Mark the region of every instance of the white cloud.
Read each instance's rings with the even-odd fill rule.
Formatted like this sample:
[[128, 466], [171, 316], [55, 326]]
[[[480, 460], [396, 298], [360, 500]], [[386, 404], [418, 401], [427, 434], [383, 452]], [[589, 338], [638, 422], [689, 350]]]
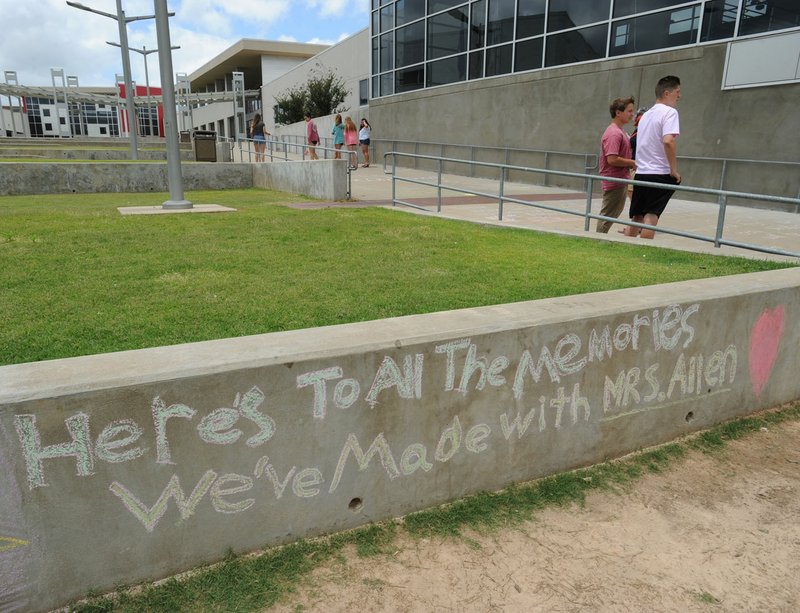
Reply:
[[340, 17], [349, 14], [367, 13], [370, 0], [304, 0], [310, 9], [319, 9], [320, 16], [325, 17]]

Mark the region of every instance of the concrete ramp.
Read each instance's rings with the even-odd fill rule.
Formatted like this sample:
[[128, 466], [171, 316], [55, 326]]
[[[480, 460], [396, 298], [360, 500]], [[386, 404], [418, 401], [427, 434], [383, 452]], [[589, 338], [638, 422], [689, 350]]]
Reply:
[[602, 461], [764, 408], [800, 398], [800, 269], [784, 270], [191, 344], [2, 367], [0, 377], [0, 606], [38, 611], [54, 607], [89, 591], [165, 576], [223, 557], [228, 549], [243, 552], [396, 516], [471, 494]]

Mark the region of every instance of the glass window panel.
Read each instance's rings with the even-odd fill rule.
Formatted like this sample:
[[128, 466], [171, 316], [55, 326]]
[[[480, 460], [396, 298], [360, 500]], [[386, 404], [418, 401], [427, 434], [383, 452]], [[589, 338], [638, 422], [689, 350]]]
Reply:
[[514, 24], [514, 18], [515, 0], [489, 0], [487, 35], [487, 45], [502, 43], [513, 40]]
[[470, 45], [470, 49], [482, 48], [485, 44], [485, 0], [481, 0], [471, 5]]
[[427, 56], [429, 60], [453, 54], [466, 51], [468, 18], [467, 13], [467, 8], [463, 7], [449, 11], [428, 19], [428, 27]]
[[512, 45], [510, 44], [498, 47], [486, 48], [486, 66], [485, 71], [487, 77], [497, 75], [509, 73], [512, 71]]
[[609, 14], [610, 0], [550, 0], [550, 6], [548, 16], [548, 32], [570, 28], [607, 19]]
[[428, 14], [430, 14], [449, 8], [453, 7], [460, 4], [464, 4], [465, 0], [429, 0]]
[[763, 1], [745, 0], [740, 21], [739, 36], [779, 30], [796, 26], [800, 26], [800, 4], [795, 0], [775, 0]]
[[518, 6], [517, 27], [517, 38], [524, 38], [544, 33], [544, 21], [546, 5], [546, 0], [519, 0]]
[[373, 97], [379, 97], [383, 95], [380, 91], [380, 76], [376, 76], [372, 78], [372, 87]]
[[469, 79], [478, 79], [483, 77], [483, 64], [484, 53], [482, 50], [469, 53]]
[[373, 9], [378, 8], [380, 4], [380, 0], [372, 0], [372, 2], [371, 4]]
[[363, 79], [359, 81], [359, 104], [363, 106], [369, 103], [369, 79]]
[[410, 25], [397, 29], [395, 33], [397, 42], [396, 55], [396, 66], [400, 67], [418, 63], [424, 61], [424, 21], [419, 21]]
[[399, 0], [396, 4], [396, 22], [398, 26], [411, 22], [424, 16], [425, 12], [425, 0]]
[[462, 55], [435, 62], [428, 63], [427, 74], [427, 87], [441, 85], [462, 81], [466, 79], [466, 67], [467, 55]]
[[380, 31], [384, 32], [394, 27], [394, 5], [388, 5], [381, 8], [380, 13]]
[[738, 10], [739, 0], [712, 0], [705, 3], [703, 25], [701, 36], [701, 41], [710, 41], [734, 37], [735, 26]]
[[372, 33], [377, 35], [380, 31], [380, 12], [375, 10], [372, 14]]
[[514, 71], [516, 72], [541, 68], [543, 60], [543, 38], [538, 38], [530, 40], [523, 41], [516, 44], [515, 57], [515, 64]]
[[380, 38], [380, 72], [392, 69], [394, 67], [393, 60], [393, 33], [381, 35]]
[[700, 6], [685, 8], [648, 15], [612, 23], [612, 37], [610, 51], [611, 56], [649, 51], [690, 44], [696, 42], [699, 24]]
[[607, 24], [595, 26], [548, 37], [546, 44], [545, 63], [548, 67], [591, 60], [605, 57], [607, 32], [608, 28]]
[[378, 36], [372, 38], [372, 74], [380, 73], [380, 42]]
[[393, 86], [394, 81], [394, 77], [393, 73], [388, 73], [380, 76], [380, 87], [381, 95], [390, 95], [394, 93]]
[[685, 4], [687, 0], [615, 0], [614, 6], [613, 17], [620, 17], [661, 9], [680, 4]]
[[420, 89], [424, 87], [424, 71], [423, 64], [415, 67], [396, 71], [395, 76], [395, 93], [400, 93]]

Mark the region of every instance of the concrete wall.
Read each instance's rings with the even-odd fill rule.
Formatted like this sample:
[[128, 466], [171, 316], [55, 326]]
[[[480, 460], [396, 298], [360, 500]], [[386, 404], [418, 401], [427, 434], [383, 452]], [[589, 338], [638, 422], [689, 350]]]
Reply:
[[165, 576], [224, 556], [228, 549], [243, 552], [403, 514], [470, 494], [602, 461], [764, 408], [800, 398], [800, 268], [769, 272], [160, 348], [0, 367], [0, 511], [3, 547], [0, 551], [0, 607], [43, 611], [94, 589]]
[[[0, 195], [118, 192], [131, 192], [168, 191], [167, 165], [156, 163], [57, 163], [53, 164], [31, 163], [0, 163]], [[240, 164], [190, 163], [182, 165], [183, 183], [186, 190], [247, 188], [253, 186], [252, 164]]]
[[310, 197], [326, 200], [345, 200], [347, 196], [347, 162], [343, 160], [323, 160], [313, 161], [307, 160], [260, 164], [253, 166], [253, 186], [267, 189], [271, 189], [306, 195]]
[[[638, 106], [653, 106], [654, 88], [659, 77], [674, 73], [682, 79], [681, 134], [678, 144], [678, 155], [800, 161], [800, 115], [796, 111], [800, 84], [722, 91], [726, 44], [718, 44], [597, 62], [452, 85], [372, 100], [369, 109], [374, 138], [501, 146], [581, 152], [598, 152], [600, 136], [609, 122], [608, 103], [619, 96], [634, 95]], [[798, 167], [778, 168], [739, 165], [729, 169], [725, 189], [797, 197], [800, 188]], [[719, 189], [720, 164], [697, 165], [687, 161], [680, 163], [685, 184]], [[529, 164], [521, 159], [512, 163]]]

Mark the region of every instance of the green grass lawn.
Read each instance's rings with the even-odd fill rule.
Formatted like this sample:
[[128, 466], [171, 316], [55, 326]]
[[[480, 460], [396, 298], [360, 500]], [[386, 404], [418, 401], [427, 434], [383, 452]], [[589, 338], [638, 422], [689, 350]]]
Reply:
[[420, 217], [377, 208], [297, 210], [282, 205], [302, 197], [253, 189], [189, 193], [186, 197], [197, 203], [216, 203], [236, 207], [237, 213], [142, 216], [120, 216], [115, 207], [160, 204], [168, 194], [107, 194], [0, 197], [0, 365], [349, 322], [779, 268], [786, 264], [702, 255]]

